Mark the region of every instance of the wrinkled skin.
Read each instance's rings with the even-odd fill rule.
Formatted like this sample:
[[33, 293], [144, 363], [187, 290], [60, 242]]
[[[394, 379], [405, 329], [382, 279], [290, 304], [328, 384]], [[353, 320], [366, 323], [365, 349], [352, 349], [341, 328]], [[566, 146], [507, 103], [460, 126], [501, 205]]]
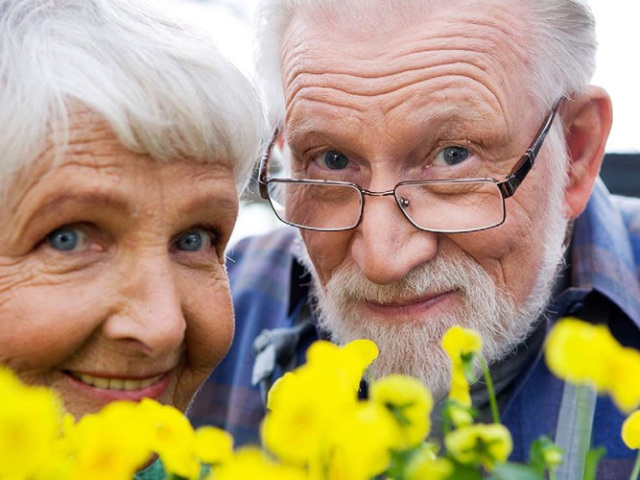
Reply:
[[[91, 114], [79, 114], [72, 118], [69, 149], [60, 161], [54, 163], [52, 148], [15, 176], [0, 214], [2, 226], [0, 251], [0, 363], [10, 366], [28, 383], [52, 387], [60, 393], [65, 405], [76, 417], [93, 412], [112, 400], [151, 397], [184, 411], [199, 386], [227, 351], [233, 336], [233, 318], [223, 253], [236, 219], [238, 205], [233, 173], [229, 167], [221, 164], [208, 165], [187, 160], [160, 163], [148, 156], [125, 150], [102, 120]], [[112, 389], [119, 382], [129, 381], [130, 391]]]
[[[404, 19], [392, 13], [373, 22], [367, 19], [354, 23], [333, 19], [295, 17], [285, 35], [282, 69], [286, 107], [284, 138], [292, 152], [292, 169], [297, 176], [348, 180], [374, 191], [386, 191], [402, 180], [441, 178], [449, 168], [466, 168], [467, 177], [486, 176], [503, 179], [533, 139], [546, 112], [536, 111], [523, 79], [528, 39], [520, 5], [514, 2], [491, 0], [460, 6], [459, 2], [436, 2], [436, 6], [405, 11]], [[506, 222], [497, 228], [473, 233], [446, 235], [418, 231], [405, 219], [391, 197], [366, 198], [363, 219], [356, 229], [343, 233], [302, 231], [303, 239], [321, 286], [325, 286], [335, 271], [352, 262], [368, 280], [380, 285], [396, 283], [416, 267], [445, 252], [453, 258], [470, 257], [486, 271], [498, 289], [507, 293], [516, 306], [525, 303], [534, 285], [544, 249], [544, 215], [539, 214], [548, 202], [546, 180], [550, 176], [548, 153], [544, 148], [534, 168], [513, 198], [508, 199]], [[599, 167], [611, 121], [611, 104], [605, 91], [593, 88], [562, 108], [560, 121], [564, 124], [572, 163], [563, 208], [568, 218], [575, 218], [585, 207]], [[456, 291], [437, 296], [403, 300], [397, 304], [380, 305], [363, 302], [359, 307], [363, 318], [375, 316], [377, 320], [395, 323], [429, 317], [461, 302]], [[463, 147], [470, 153], [466, 161], [452, 167], [443, 162], [442, 150], [449, 146]], [[322, 154], [331, 149], [348, 156], [349, 164], [338, 173], [327, 168]]]

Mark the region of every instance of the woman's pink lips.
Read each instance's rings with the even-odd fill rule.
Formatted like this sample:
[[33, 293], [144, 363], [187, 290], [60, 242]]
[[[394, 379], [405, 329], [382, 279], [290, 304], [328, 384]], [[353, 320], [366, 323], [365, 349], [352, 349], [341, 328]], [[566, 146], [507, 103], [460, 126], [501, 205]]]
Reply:
[[[120, 390], [100, 388], [85, 383], [64, 371], [65, 378], [77, 388], [81, 389], [83, 393], [103, 403], [107, 403], [120, 400], [139, 401], [145, 398], [157, 399], [165, 392], [170, 383], [171, 379], [170, 372], [165, 373], [158, 381], [146, 387], [135, 390]], [[122, 379], [140, 379], [140, 377], [113, 376], [107, 378]]]
[[365, 301], [364, 304], [366, 309], [377, 315], [384, 316], [391, 316], [395, 317], [399, 316], [420, 314], [451, 298], [457, 292], [453, 291], [448, 291], [440, 294], [430, 295], [404, 302], [390, 303], [383, 304]]

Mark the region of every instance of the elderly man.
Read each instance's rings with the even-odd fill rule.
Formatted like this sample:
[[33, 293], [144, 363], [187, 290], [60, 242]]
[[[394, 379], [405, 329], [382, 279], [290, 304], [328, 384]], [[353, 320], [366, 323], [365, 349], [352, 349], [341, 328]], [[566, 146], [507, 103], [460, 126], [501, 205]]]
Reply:
[[[607, 92], [589, 85], [595, 57], [594, 18], [582, 0], [478, 0], [473, 2], [434, 0], [378, 1], [268, 0], [263, 11], [262, 61], [272, 118], [281, 127], [261, 168], [260, 188], [281, 220], [299, 228], [250, 239], [237, 246], [229, 266], [236, 308], [238, 339], [229, 356], [211, 378], [193, 413], [196, 420], [208, 416], [234, 432], [240, 441], [251, 439], [264, 411], [255, 382], [264, 386], [298, 361], [311, 340], [321, 335], [340, 343], [362, 337], [374, 340], [381, 348], [372, 375], [400, 372], [420, 377], [440, 399], [448, 389], [448, 363], [438, 343], [444, 331], [455, 323], [480, 331], [496, 382], [504, 421], [515, 437], [514, 460], [525, 459], [532, 439], [547, 433], [569, 448], [562, 434], [574, 428], [574, 391], [552, 377], [539, 357], [548, 325], [560, 315], [573, 314], [608, 325], [624, 344], [640, 345], [640, 300], [640, 203], [610, 196], [597, 178], [613, 116]], [[594, 408], [593, 444], [606, 446], [613, 461], [604, 464], [604, 474], [614, 477], [629, 464], [619, 458], [632, 456], [617, 438], [622, 417], [605, 397]], [[488, 411], [486, 392], [478, 385], [472, 395], [482, 417]], [[285, 160], [284, 181], [269, 175], [278, 156]]]

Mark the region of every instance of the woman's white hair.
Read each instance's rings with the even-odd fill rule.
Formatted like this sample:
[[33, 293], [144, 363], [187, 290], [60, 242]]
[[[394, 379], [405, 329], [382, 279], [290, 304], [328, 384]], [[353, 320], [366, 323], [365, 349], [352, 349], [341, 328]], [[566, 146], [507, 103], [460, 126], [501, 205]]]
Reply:
[[[595, 34], [595, 21], [586, 0], [517, 0], [528, 14], [527, 20], [530, 50], [529, 63], [526, 67], [526, 82], [542, 118], [553, 103], [558, 97], [582, 93], [591, 80], [595, 69], [595, 56], [597, 45]], [[375, 13], [394, 11], [401, 12], [404, 7], [431, 5], [439, 0], [263, 0], [259, 11], [258, 26], [258, 70], [269, 110], [269, 118], [272, 124], [280, 124], [284, 117], [284, 102], [281, 72], [281, 58], [284, 35], [295, 14], [305, 18], [316, 18], [320, 14], [330, 18], [338, 16], [356, 24]]]
[[242, 190], [263, 147], [266, 132], [265, 121], [258, 96], [250, 82], [229, 62], [223, 58], [207, 35], [181, 23], [139, 0], [0, 0], [0, 174], [6, 182], [11, 173], [27, 165], [41, 154], [49, 136], [54, 135], [55, 145], [64, 149], [70, 118], [74, 111], [87, 109], [104, 118], [126, 148], [149, 155], [161, 161], [188, 157], [203, 162], [228, 164], [232, 167], [238, 187]]

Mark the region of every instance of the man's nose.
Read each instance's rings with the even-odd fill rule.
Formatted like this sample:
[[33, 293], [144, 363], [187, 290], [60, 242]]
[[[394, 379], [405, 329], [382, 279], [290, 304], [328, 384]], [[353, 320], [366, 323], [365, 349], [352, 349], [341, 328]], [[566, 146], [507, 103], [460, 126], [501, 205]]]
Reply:
[[355, 234], [351, 247], [351, 253], [354, 260], [365, 276], [373, 282], [381, 285], [394, 283], [400, 280], [410, 272], [413, 268], [426, 262], [435, 256], [438, 246], [438, 238], [437, 234], [422, 231], [413, 226], [401, 211], [393, 196], [366, 196], [364, 202], [363, 216]]
[[180, 349], [185, 338], [186, 322], [181, 302], [181, 298], [175, 281], [170, 259], [142, 259], [121, 274], [120, 298], [117, 310], [106, 322], [103, 328], [103, 333], [112, 340], [133, 340], [139, 345], [141, 350], [153, 357], [161, 356]]

